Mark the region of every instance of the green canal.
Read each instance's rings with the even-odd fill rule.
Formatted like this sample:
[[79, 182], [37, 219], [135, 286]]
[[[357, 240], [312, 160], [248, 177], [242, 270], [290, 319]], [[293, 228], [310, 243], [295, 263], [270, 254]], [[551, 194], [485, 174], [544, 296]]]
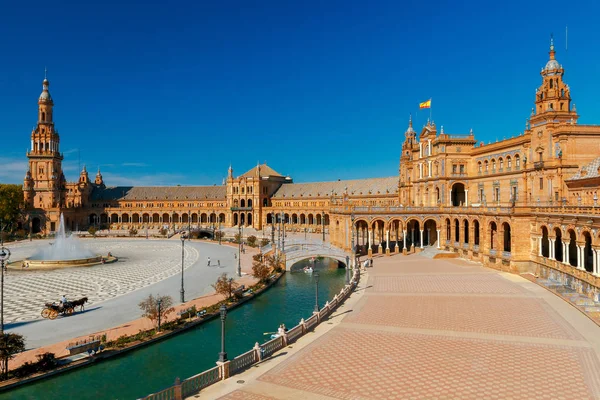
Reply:
[[[52, 400], [79, 399], [132, 400], [163, 389], [173, 384], [176, 377], [187, 378], [214, 366], [220, 350], [220, 320], [216, 319], [198, 327], [156, 344], [110, 359], [0, 394], [0, 399], [23, 400]], [[284, 323], [288, 329], [297, 325], [301, 318], [308, 318], [313, 312], [315, 301], [315, 283], [313, 275], [300, 271], [285, 274], [272, 288], [262, 295], [228, 313], [226, 323], [226, 350], [230, 359], [252, 348], [256, 342], [263, 343], [270, 338], [263, 334], [268, 331], [276, 331], [279, 324]], [[317, 260], [317, 269], [319, 273], [319, 302], [321, 307], [344, 287], [345, 268], [337, 268], [337, 261], [323, 265], [325, 260]]]

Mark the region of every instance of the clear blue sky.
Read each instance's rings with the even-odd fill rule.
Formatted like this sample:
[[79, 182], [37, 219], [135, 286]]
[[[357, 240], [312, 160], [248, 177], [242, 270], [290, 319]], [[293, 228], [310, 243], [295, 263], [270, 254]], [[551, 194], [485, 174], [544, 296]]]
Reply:
[[[433, 120], [448, 133], [467, 133], [472, 127], [478, 140], [488, 142], [522, 133], [541, 79], [539, 72], [548, 59], [549, 35], [554, 32], [558, 60], [566, 69], [566, 77], [583, 123], [600, 123], [599, 84], [600, 2], [465, 1], [461, 2], [419, 1], [222, 1], [140, 2], [124, 1], [84, 2], [4, 2], [0, 19], [1, 54], [0, 79], [1, 139], [0, 182], [22, 183], [31, 129], [36, 122], [37, 102], [46, 65], [55, 107], [54, 120], [61, 137], [65, 174], [70, 182], [78, 176], [78, 156], [93, 174], [100, 165], [107, 185], [220, 185], [231, 162], [237, 175], [264, 161], [280, 173], [292, 176], [298, 182], [397, 175], [400, 149], [410, 112], [418, 129], [425, 123], [428, 112], [416, 112], [420, 101], [432, 98]], [[568, 50], [565, 54], [565, 28], [568, 24]]]

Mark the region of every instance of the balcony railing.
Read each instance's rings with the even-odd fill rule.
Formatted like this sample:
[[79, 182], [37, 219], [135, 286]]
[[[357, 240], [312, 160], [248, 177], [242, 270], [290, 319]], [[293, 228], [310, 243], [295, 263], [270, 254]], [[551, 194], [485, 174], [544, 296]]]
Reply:
[[231, 211], [252, 211], [253, 208], [251, 207], [231, 207]]
[[544, 168], [544, 162], [542, 161], [537, 161], [539, 162], [534, 162], [534, 168], [535, 170], [539, 170]]

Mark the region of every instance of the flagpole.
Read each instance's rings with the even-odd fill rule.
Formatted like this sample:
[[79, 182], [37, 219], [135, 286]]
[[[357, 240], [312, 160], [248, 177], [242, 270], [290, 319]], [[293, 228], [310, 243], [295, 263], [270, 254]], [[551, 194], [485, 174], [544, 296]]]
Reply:
[[430, 101], [430, 105], [429, 110], [430, 108], [430, 121], [433, 122], [432, 119], [432, 106], [431, 102], [432, 98], [430, 98], [429, 101]]

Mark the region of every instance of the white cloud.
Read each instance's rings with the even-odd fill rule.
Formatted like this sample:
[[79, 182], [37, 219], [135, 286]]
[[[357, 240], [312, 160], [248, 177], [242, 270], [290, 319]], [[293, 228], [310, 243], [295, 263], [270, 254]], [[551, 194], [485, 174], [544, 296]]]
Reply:
[[145, 163], [137, 162], [131, 162], [127, 163], [123, 163], [122, 166], [139, 167], [148, 167], [149, 165]]
[[0, 182], [7, 183], [22, 184], [25, 175], [28, 169], [28, 161], [23, 159], [23, 157], [15, 158], [0, 157]]

